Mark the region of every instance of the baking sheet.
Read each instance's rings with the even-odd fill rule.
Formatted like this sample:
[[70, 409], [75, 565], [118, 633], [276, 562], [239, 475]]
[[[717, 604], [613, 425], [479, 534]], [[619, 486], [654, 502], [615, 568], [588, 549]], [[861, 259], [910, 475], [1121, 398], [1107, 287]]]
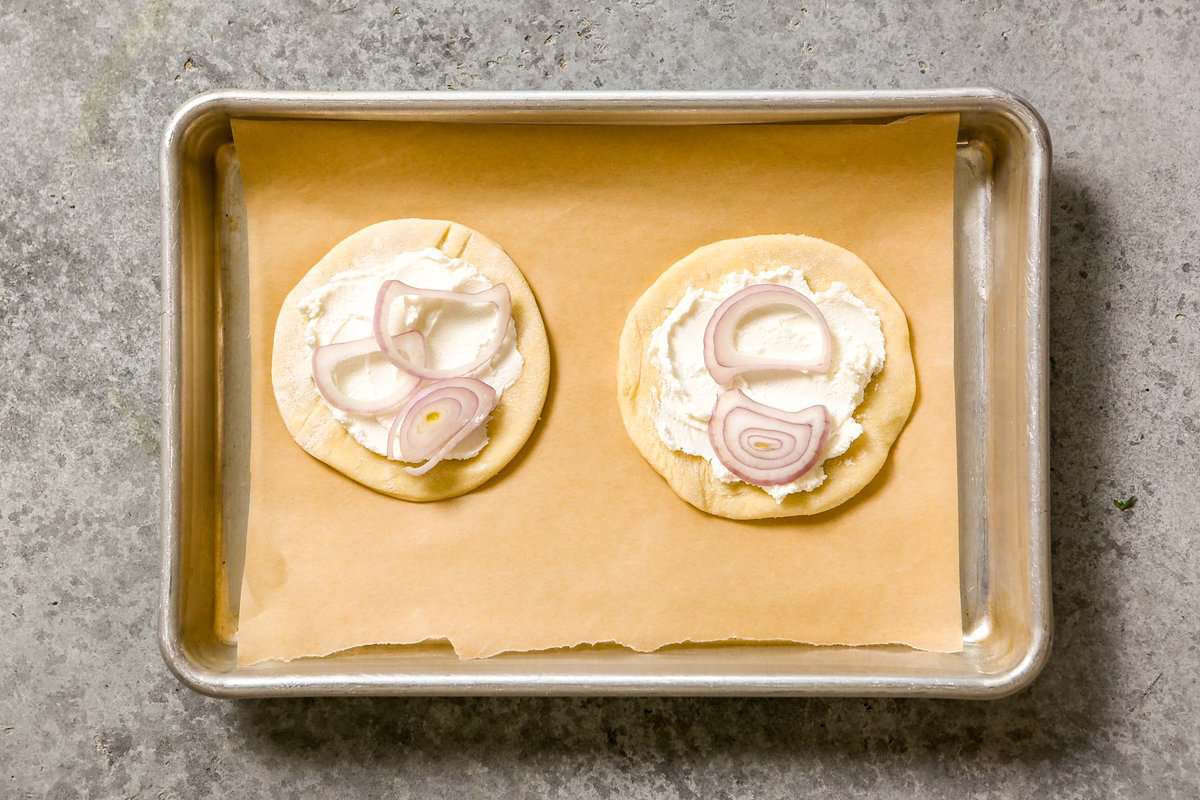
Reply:
[[[825, 644], [901, 643], [948, 652], [961, 647], [954, 452], [952, 222], [956, 116], [938, 114], [884, 126], [563, 127], [381, 123], [234, 121], [250, 220], [252, 362], [251, 506], [238, 661], [322, 654], [362, 644], [448, 639], [463, 657], [613, 640], [644, 651], [678, 641], [791, 640]], [[813, 233], [854, 250], [872, 265], [909, 314], [920, 386], [915, 414], [879, 478], [852, 503], [815, 519], [747, 524], [708, 517], [684, 504], [638, 456], [621, 425], [615, 402], [615, 342], [628, 307], [661, 270], [696, 246], [715, 239], [778, 231]], [[482, 230], [508, 248], [536, 291], [551, 336], [555, 373], [543, 423], [521, 456], [486, 487], [457, 500], [417, 506], [376, 495], [307, 456], [289, 438], [277, 414], [269, 383], [270, 338], [280, 301], [296, 280], [338, 240], [373, 221], [404, 216], [448, 217]]]

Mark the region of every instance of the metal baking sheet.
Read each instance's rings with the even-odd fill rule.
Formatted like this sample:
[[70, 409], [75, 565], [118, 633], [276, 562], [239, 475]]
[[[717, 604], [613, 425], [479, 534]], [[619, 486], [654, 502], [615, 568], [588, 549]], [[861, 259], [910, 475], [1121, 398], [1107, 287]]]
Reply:
[[[182, 682], [202, 693], [228, 697], [439, 694], [724, 695], [804, 695], [996, 697], [1017, 691], [1035, 678], [1049, 654], [1051, 631], [1047, 475], [1046, 244], [1050, 139], [1038, 114], [1020, 98], [991, 88], [929, 91], [795, 92], [438, 92], [334, 93], [225, 91], [198, 96], [179, 109], [166, 126], [161, 152], [163, 232], [163, 396], [162, 575], [158, 640], [166, 663]], [[235, 659], [238, 590], [244, 547], [248, 472], [249, 378], [245, 214], [230, 117], [588, 124], [718, 124], [881, 121], [908, 115], [951, 111], [961, 114], [956, 183], [955, 343], [964, 650], [951, 655], [892, 646], [720, 645], [676, 647], [645, 655], [617, 648], [588, 648], [460, 661], [448, 647], [368, 648], [321, 658], [238, 667]]]

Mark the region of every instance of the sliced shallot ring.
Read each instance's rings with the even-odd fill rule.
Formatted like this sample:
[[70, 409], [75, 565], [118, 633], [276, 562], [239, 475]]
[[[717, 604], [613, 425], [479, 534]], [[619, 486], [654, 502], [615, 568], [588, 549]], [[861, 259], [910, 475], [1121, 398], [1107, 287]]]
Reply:
[[[387, 453], [389, 458], [413, 463], [425, 462], [415, 467], [405, 467], [406, 473], [416, 476], [425, 474], [446, 458], [460, 442], [487, 420], [498, 402], [495, 390], [484, 382], [471, 378], [453, 378], [438, 381], [417, 391], [393, 421], [388, 433]], [[427, 417], [431, 414], [437, 414], [432, 421]]]
[[[795, 412], [782, 411], [752, 400], [739, 389], [722, 392], [717, 400], [708, 426], [709, 439], [720, 462], [741, 480], [759, 486], [772, 486], [790, 483], [808, 472], [819, 463], [829, 431], [829, 418], [825, 406], [817, 405]], [[775, 449], [759, 449], [753, 442], [771, 440], [779, 444]]]
[[[511, 313], [511, 298], [506, 284], [498, 284], [482, 291], [472, 293], [418, 288], [396, 280], [388, 280], [383, 283], [377, 295], [373, 323], [374, 335], [380, 349], [396, 366], [413, 375], [429, 380], [458, 377], [471, 374], [488, 364], [498, 351], [507, 334]], [[477, 359], [473, 362], [448, 368], [435, 369], [409, 359], [399, 348], [393, 346], [387, 333], [390, 310], [395, 299], [406, 295], [420, 296], [471, 303], [488, 303], [494, 305], [498, 312], [496, 328]]]
[[[714, 380], [723, 387], [728, 387], [738, 375], [751, 371], [770, 370], [823, 373], [829, 370], [832, 354], [832, 340], [827, 322], [817, 305], [801, 293], [789, 287], [777, 284], [755, 284], [739, 291], [729, 297], [715, 309], [706, 327], [704, 337], [704, 356], [705, 366]], [[792, 305], [807, 313], [817, 324], [820, 337], [818, 352], [806, 359], [784, 360], [746, 354], [736, 350], [735, 333], [740, 322], [750, 313], [767, 305]]]
[[[338, 387], [334, 376], [338, 366], [346, 360], [379, 352], [377, 340], [373, 336], [361, 339], [318, 346], [313, 349], [312, 360], [312, 372], [315, 385], [326, 402], [336, 409], [349, 413], [370, 416], [378, 416], [394, 411], [401, 406], [418, 386], [421, 379], [407, 372], [400, 372], [394, 388], [382, 397], [371, 399], [353, 398]], [[420, 331], [408, 331], [390, 338], [395, 348], [406, 353], [411, 360], [424, 364], [426, 355], [425, 340]]]

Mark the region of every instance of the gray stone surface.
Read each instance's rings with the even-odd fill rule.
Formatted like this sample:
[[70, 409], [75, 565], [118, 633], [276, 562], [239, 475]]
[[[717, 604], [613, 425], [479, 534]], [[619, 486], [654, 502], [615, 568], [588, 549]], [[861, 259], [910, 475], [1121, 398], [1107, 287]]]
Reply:
[[[899, 2], [709, 3], [577, 0], [569, 5], [314, 0], [265, 4], [0, 0], [0, 534], [0, 797], [448, 796], [677, 797], [1196, 797], [1200, 792], [1199, 590], [1200, 478], [1200, 181], [1200, 7], [1187, 0], [1164, 3], [935, 2], [918, 11]], [[326, 88], [946, 87], [993, 84], [1023, 93], [1042, 111], [1054, 134], [1052, 307], [1053, 527], [1057, 635], [1052, 662], [1033, 689], [990, 704], [883, 700], [484, 700], [221, 702], [191, 694], [164, 670], [152, 638], [158, 563], [159, 347], [158, 140], [165, 117], [187, 97], [213, 87]], [[1130, 511], [1114, 509], [1113, 498], [1138, 496]]]

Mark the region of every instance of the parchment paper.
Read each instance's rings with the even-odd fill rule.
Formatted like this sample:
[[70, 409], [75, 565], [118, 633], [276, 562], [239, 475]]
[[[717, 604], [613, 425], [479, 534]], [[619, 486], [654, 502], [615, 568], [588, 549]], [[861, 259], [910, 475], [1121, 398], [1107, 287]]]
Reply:
[[[462, 658], [609, 641], [646, 651], [683, 641], [786, 640], [823, 644], [901, 643], [941, 652], [961, 649], [953, 367], [953, 180], [957, 117], [937, 114], [886, 125], [633, 127], [511, 126], [350, 122], [234, 121], [249, 215], [252, 361], [251, 494], [238, 663], [318, 655], [365, 644], [448, 639]], [[852, 502], [817, 517], [737, 523], [705, 515], [684, 503], [640, 457], [623, 429], [615, 399], [616, 343], [628, 308], [661, 271], [699, 245], [719, 239], [775, 232], [808, 233], [851, 249], [870, 264], [909, 315], [919, 384], [915, 412], [879, 477]], [[270, 382], [271, 335], [281, 300], [300, 277], [338, 240], [373, 222], [398, 217], [452, 218], [498, 240], [523, 270], [539, 300], [553, 349], [551, 388], [542, 422], [523, 452], [497, 478], [465, 497], [429, 504], [408, 503], [374, 493], [310, 457], [291, 440], [276, 409]]]

